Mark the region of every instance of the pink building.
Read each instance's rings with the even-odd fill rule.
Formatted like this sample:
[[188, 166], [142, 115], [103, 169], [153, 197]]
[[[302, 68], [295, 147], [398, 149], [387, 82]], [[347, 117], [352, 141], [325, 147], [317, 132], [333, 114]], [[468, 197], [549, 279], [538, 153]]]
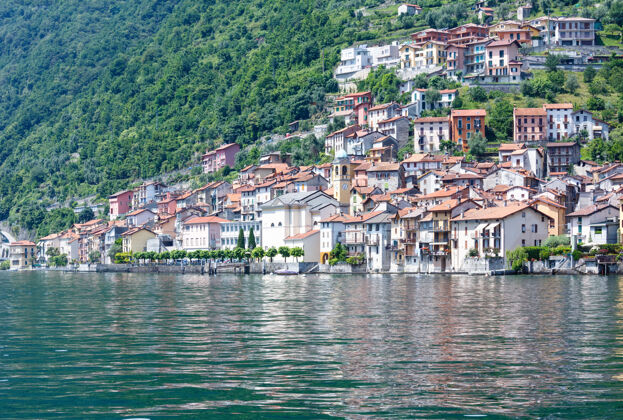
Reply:
[[449, 32], [444, 30], [439, 30], [430, 28], [432, 29], [428, 29], [412, 34], [411, 35], [411, 39], [417, 44], [424, 43], [428, 41], [432, 41], [447, 42], [450, 36]]
[[157, 203], [158, 209], [158, 215], [175, 215], [177, 208], [177, 201], [178, 197], [170, 193], [167, 193], [164, 199]]
[[109, 196], [109, 216], [111, 220], [117, 219], [120, 216], [128, 213], [131, 209], [133, 198], [134, 193], [130, 190], [125, 190]]
[[519, 142], [542, 141], [546, 140], [547, 132], [547, 111], [543, 108], [514, 108], [513, 114], [514, 116], [514, 141]]
[[518, 59], [520, 44], [515, 40], [504, 40], [506, 41], [499, 40], [489, 43], [486, 47], [486, 76], [507, 76], [515, 74], [518, 78], [520, 76], [521, 64]]
[[448, 76], [454, 77], [459, 71], [465, 74], [465, 55], [468, 47], [464, 45], [454, 44], [449, 44], [447, 50], [447, 72]]
[[233, 167], [235, 164], [235, 156], [240, 150], [240, 146], [235, 143], [232, 143], [221, 146], [218, 148], [203, 155], [203, 173], [213, 173], [227, 166]]

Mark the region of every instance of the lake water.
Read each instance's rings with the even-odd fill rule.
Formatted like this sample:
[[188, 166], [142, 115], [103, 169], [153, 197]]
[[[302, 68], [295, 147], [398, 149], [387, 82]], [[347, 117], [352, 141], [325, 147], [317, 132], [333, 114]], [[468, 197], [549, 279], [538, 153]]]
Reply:
[[610, 418], [623, 417], [623, 277], [536, 276], [495, 278], [394, 275], [341, 276], [313, 275], [304, 277], [99, 274], [25, 273], [0, 273], [0, 418], [80, 418], [84, 419], [264, 417], [427, 418], [499, 417]]

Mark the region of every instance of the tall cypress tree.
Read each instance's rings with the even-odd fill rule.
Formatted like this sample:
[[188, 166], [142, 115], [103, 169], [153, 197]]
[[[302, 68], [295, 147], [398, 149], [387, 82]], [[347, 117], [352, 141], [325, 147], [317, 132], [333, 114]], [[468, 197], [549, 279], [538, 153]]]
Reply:
[[237, 247], [243, 249], [245, 248], [245, 240], [244, 233], [242, 228], [240, 228], [237, 243]]
[[252, 250], [256, 248], [256, 241], [255, 239], [253, 227], [251, 227], [249, 233], [247, 244], [248, 244], [248, 249]]

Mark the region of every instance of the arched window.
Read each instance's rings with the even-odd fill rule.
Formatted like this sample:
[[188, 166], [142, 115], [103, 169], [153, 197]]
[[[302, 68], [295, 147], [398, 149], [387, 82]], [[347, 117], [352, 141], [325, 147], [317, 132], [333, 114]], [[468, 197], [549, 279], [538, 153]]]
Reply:
[[271, 223], [271, 227], [274, 227], [275, 226], [274, 223]]
[[281, 221], [280, 223], [279, 221], [278, 226], [281, 227], [282, 225]]
[[347, 166], [344, 165], [342, 168], [342, 175], [347, 175]]

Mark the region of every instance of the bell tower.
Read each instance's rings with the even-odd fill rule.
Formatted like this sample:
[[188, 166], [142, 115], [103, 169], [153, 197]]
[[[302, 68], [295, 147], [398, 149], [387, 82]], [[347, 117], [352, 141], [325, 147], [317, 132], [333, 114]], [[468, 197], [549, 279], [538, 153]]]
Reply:
[[349, 158], [343, 150], [337, 153], [332, 165], [332, 182], [334, 193], [334, 197], [341, 205], [348, 206], [350, 205], [350, 190], [354, 171], [354, 167]]

